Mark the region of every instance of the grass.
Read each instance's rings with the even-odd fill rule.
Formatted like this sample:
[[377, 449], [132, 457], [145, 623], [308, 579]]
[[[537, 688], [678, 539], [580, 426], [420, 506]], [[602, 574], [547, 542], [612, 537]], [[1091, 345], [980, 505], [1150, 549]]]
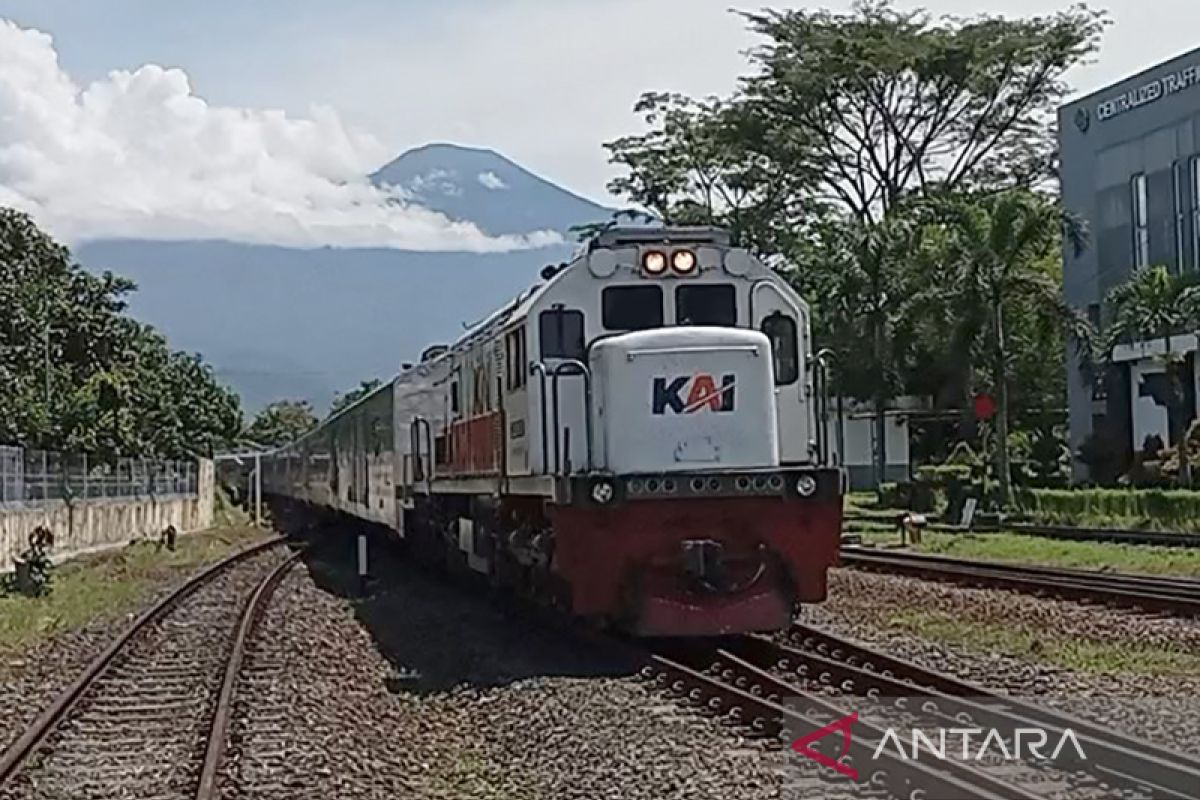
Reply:
[[1127, 673], [1179, 676], [1193, 676], [1200, 673], [1200, 655], [1129, 641], [1118, 644], [1065, 636], [1048, 637], [1041, 631], [1029, 629], [1025, 626], [963, 619], [944, 612], [906, 610], [890, 615], [888, 624], [921, 637], [983, 652], [999, 652], [1024, 660], [1042, 662], [1077, 671], [1100, 674]]
[[174, 580], [204, 564], [210, 563], [264, 535], [264, 531], [243, 527], [216, 529], [202, 533], [180, 536], [175, 551], [159, 550], [154, 543], [139, 542], [120, 550], [85, 556], [62, 564], [55, 570], [51, 594], [41, 598], [29, 598], [16, 595], [0, 596], [0, 673], [6, 663], [57, 634], [81, 628], [97, 620], [119, 617], [142, 607], [156, 588], [166, 581]]
[[[1177, 548], [1061, 540], [1011, 533], [966, 534], [925, 531], [921, 545], [913, 546], [914, 551], [951, 557], [1053, 567], [1192, 577], [1200, 578], [1200, 548]], [[864, 544], [898, 544], [899, 538], [894, 527], [867, 523], [851, 523], [848, 532], [861, 534]]]

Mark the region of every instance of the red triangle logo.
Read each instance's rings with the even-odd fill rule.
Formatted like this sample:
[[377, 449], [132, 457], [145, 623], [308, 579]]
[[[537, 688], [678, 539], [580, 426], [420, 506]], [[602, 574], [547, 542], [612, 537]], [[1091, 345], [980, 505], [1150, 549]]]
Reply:
[[859, 776], [858, 771], [852, 767], [841, 763], [811, 748], [811, 744], [836, 731], [840, 731], [842, 735], [842, 752], [840, 757], [844, 757], [848, 752], [852, 741], [851, 728], [858, 719], [858, 711], [853, 713], [794, 741], [791, 746], [794, 751], [822, 765], [830, 768], [858, 782]]

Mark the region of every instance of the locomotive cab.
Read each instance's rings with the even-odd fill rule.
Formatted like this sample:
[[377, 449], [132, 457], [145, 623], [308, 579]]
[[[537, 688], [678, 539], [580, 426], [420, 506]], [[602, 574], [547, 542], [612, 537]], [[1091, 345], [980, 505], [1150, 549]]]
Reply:
[[[570, 576], [572, 609], [584, 615], [617, 615], [627, 627], [642, 635], [707, 635], [786, 627], [797, 604], [825, 598], [827, 568], [836, 561], [841, 528], [841, 475], [825, 464], [810, 435], [818, 426], [806, 306], [779, 277], [745, 251], [730, 247], [719, 231], [675, 230], [615, 231], [594, 242], [586, 260], [552, 282], [539, 335], [569, 319], [579, 327], [585, 356], [544, 360], [537, 369], [551, 376], [547, 460], [566, 488], [552, 508], [556, 567]], [[581, 295], [573, 285], [587, 282], [600, 303], [579, 309], [566, 299]]]

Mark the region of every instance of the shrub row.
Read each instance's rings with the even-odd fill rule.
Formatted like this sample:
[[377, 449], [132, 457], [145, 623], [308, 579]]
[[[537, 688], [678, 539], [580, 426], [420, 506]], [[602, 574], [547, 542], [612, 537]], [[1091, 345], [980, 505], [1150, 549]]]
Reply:
[[1150, 527], [1186, 530], [1200, 530], [1200, 492], [1175, 489], [1148, 489], [1142, 490], [1096, 489], [1063, 490], [1059, 489], [1021, 489], [1016, 492], [1015, 500], [1021, 511], [1038, 521], [1050, 524], [1070, 524], [1109, 525], [1119, 527]]

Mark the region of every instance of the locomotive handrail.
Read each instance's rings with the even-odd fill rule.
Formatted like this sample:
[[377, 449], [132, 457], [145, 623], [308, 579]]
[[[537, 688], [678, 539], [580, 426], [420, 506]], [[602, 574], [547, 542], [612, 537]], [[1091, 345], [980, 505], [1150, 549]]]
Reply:
[[773, 281], [767, 278], [763, 278], [754, 282], [751, 286], [748, 293], [748, 302], [751, 322], [756, 319], [755, 308], [755, 299], [760, 290], [767, 287], [775, 288]]
[[[829, 348], [822, 348], [815, 357], [817, 365], [817, 387], [818, 453], [823, 463], [828, 464], [832, 463], [829, 457], [829, 445], [827, 425], [829, 417], [829, 397], [830, 385], [829, 374], [830, 363], [837, 361], [834, 351]], [[839, 466], [844, 464], [844, 409], [840, 395], [838, 401], [836, 434], [838, 461]]]
[[542, 450], [542, 468], [543, 474], [549, 473], [549, 446], [547, 426], [546, 389], [547, 367], [542, 361], [530, 362], [529, 369], [531, 374], [539, 374], [540, 392], [540, 414]]
[[702, 346], [693, 346], [666, 348], [658, 348], [631, 350], [626, 353], [626, 360], [631, 361], [637, 356], [672, 355], [683, 353], [693, 353], [740, 352], [749, 352], [756, 356], [761, 356], [761, 348], [757, 345], [720, 345]]
[[[593, 437], [591, 412], [592, 406], [592, 376], [589, 367], [578, 359], [565, 359], [550, 372], [553, 410], [553, 421], [555, 441], [555, 467], [556, 473], [562, 470], [562, 458], [560, 442], [560, 426], [559, 379], [564, 375], [583, 375], [585, 388], [585, 416], [586, 454], [586, 467], [590, 471], [593, 465]], [[567, 453], [568, 460], [571, 454]]]

